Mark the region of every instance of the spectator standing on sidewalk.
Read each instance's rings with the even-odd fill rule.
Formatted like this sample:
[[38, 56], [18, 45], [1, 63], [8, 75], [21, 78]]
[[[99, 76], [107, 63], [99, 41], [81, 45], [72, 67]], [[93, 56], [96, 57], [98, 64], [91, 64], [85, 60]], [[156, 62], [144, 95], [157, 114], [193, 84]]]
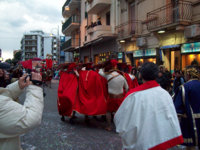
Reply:
[[180, 85], [184, 84], [184, 79], [181, 74], [181, 71], [180, 70], [176, 70], [175, 73], [175, 78], [173, 84], [173, 92], [176, 93], [179, 88], [179, 86], [182, 86]]
[[199, 72], [198, 68], [194, 66], [190, 66], [186, 68], [185, 73], [185, 78], [187, 82], [179, 88], [174, 98], [174, 102], [178, 115], [180, 118], [180, 124], [184, 139], [184, 145], [188, 146], [191, 150], [198, 149], [200, 149], [200, 100], [200, 95], [199, 88], [200, 90]]
[[[37, 126], [41, 123], [43, 108], [43, 91], [41, 87], [32, 84], [32, 83], [29, 78], [25, 79], [26, 75], [23, 75], [19, 80], [9, 85], [5, 88], [0, 88], [0, 150], [21, 150], [20, 141], [20, 135], [23, 134]], [[22, 105], [14, 101], [16, 98], [20, 96], [24, 89], [25, 89], [26, 94], [26, 98], [24, 104], [25, 105]], [[42, 79], [39, 73], [32, 73], [32, 79], [41, 81]]]

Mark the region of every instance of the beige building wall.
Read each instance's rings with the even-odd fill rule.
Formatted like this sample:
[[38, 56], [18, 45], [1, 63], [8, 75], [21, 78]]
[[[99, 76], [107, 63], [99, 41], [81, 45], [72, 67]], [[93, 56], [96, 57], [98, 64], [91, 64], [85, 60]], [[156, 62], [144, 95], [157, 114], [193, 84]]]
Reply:
[[86, 0], [81, 0], [81, 19], [80, 23], [81, 21], [80, 29], [81, 33], [80, 34], [80, 39], [81, 37], [80, 41], [81, 41], [80, 45], [83, 46], [85, 41], [86, 30], [85, 26], [86, 28], [87, 23], [87, 19], [85, 17], [86, 8], [85, 5]]
[[[96, 22], [100, 16], [101, 20], [101, 22], [104, 27], [98, 28], [94, 28], [95, 31], [96, 31], [95, 29], [97, 29], [97, 32], [93, 34], [87, 34], [87, 31], [84, 32], [85, 36], [87, 36], [87, 41], [84, 42], [90, 42], [97, 39], [100, 36], [98, 35], [109, 34], [115, 34], [116, 18], [115, 20], [116, 16], [116, 8], [115, 6], [117, 1], [115, 0], [111, 0], [111, 5], [106, 8], [102, 11], [96, 14], [90, 14], [89, 12], [88, 17], [88, 22], [83, 22], [87, 25], [91, 25], [91, 22]], [[110, 13], [110, 24], [109, 26], [111, 27], [106, 26], [106, 15], [109, 11]], [[82, 6], [81, 10], [82, 9], [84, 9], [84, 6]], [[86, 0], [81, 0], [84, 1]], [[83, 5], [83, 1], [82, 4]], [[82, 12], [83, 14], [83, 11]], [[83, 30], [83, 27], [82, 28]]]

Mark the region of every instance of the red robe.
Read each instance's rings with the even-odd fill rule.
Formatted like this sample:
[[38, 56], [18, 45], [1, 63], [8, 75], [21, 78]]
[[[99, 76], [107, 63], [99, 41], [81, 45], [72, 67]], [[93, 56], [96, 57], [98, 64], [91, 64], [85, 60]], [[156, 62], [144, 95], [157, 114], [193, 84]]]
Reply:
[[136, 76], [133, 81], [133, 86], [134, 88], [140, 85], [138, 83]]
[[129, 87], [129, 90], [134, 88], [132, 79], [130, 77], [127, 73], [124, 73], [125, 78]]
[[78, 94], [79, 98], [76, 103], [76, 111], [77, 111], [82, 114], [89, 115], [99, 115], [106, 114], [107, 110], [107, 106], [105, 97], [104, 92], [104, 88], [102, 83], [102, 79], [100, 75], [94, 71], [80, 71], [79, 74], [79, 83]]
[[134, 88], [138, 86], [138, 83], [136, 77], [133, 81], [131, 78], [129, 75], [130, 74], [124, 73], [124, 75], [129, 87], [129, 90]]
[[77, 99], [77, 94], [78, 82], [77, 78], [75, 74], [71, 74], [64, 72], [63, 72], [60, 78], [60, 80], [58, 90], [58, 110], [60, 115], [65, 116], [71, 116], [74, 109], [75, 100]]

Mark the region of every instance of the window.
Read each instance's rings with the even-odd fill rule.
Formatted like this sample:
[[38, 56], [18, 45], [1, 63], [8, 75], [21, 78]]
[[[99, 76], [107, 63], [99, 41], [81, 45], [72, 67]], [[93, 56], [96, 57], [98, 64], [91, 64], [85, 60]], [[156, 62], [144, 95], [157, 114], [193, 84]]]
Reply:
[[106, 25], [110, 25], [110, 11], [106, 13]]

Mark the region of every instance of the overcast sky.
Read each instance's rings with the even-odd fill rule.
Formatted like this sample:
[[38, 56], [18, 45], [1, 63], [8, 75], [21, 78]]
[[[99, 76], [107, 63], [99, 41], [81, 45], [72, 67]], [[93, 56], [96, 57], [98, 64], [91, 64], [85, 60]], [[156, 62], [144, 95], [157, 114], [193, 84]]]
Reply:
[[13, 50], [20, 49], [20, 42], [22, 37], [24, 33], [29, 31], [32, 30], [43, 30], [44, 32], [57, 34], [56, 28], [59, 26], [60, 35], [61, 33], [61, 21], [63, 20], [62, 15], [62, 7], [66, 0], [0, 0], [0, 49], [2, 49], [2, 57], [5, 59], [14, 57], [13, 56]]

